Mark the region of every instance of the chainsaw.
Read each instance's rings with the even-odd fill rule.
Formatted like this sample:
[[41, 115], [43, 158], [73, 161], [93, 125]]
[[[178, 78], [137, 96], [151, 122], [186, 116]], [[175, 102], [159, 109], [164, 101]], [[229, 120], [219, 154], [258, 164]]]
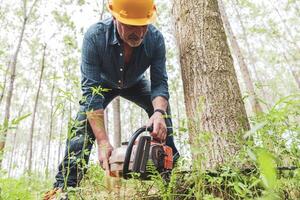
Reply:
[[123, 142], [121, 147], [117, 148], [113, 150], [109, 160], [110, 168], [110, 175], [114, 177], [122, 177], [126, 179], [133, 178], [133, 174], [137, 174], [141, 180], [148, 180], [152, 177], [150, 175], [156, 170], [161, 174], [168, 173], [172, 170], [173, 166], [173, 155], [172, 148], [160, 142], [155, 140], [150, 136], [140, 136], [141, 133], [149, 131], [149, 133], [153, 131], [152, 127], [145, 128], [145, 126], [140, 128], [133, 134], [128, 142]]

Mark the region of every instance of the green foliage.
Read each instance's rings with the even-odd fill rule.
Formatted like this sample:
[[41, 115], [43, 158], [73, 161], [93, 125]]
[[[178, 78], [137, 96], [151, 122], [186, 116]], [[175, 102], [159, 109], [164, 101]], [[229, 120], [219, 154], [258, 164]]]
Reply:
[[[51, 180], [46, 180], [40, 176], [38, 175], [31, 175], [30, 177], [26, 176], [21, 177], [17, 179], [9, 178], [0, 178], [0, 199], [3, 200], [16, 200], [14, 199], [26, 200], [41, 199], [43, 195], [43, 194], [47, 189], [51, 188]], [[0, 177], [2, 177], [1, 173]]]
[[71, 36], [69, 35], [65, 35], [63, 39], [64, 42], [66, 46], [72, 49], [78, 48], [77, 47], [77, 43], [75, 39]]
[[80, 7], [81, 6], [85, 4], [85, 0], [78, 0], [77, 3]]
[[4, 134], [9, 129], [14, 129], [21, 121], [25, 119], [31, 115], [31, 113], [27, 114], [26, 114], [22, 116], [15, 118], [10, 121], [6, 120], [4, 120], [3, 124], [0, 124], [0, 141], [6, 138], [1, 138], [2, 134]]
[[57, 23], [61, 25], [61, 26], [65, 26], [74, 30], [75, 29], [75, 25], [73, 21], [72, 21], [70, 16], [65, 12], [63, 13], [58, 12], [60, 11], [54, 10], [52, 13], [52, 14], [54, 17]]
[[[300, 169], [284, 171], [279, 171], [276, 167], [283, 166], [300, 166], [299, 161], [299, 114], [300, 110], [299, 95], [295, 94], [281, 99], [267, 112], [259, 115], [252, 119], [253, 128], [244, 134], [245, 144], [238, 155], [232, 157], [232, 160], [238, 161], [239, 166], [235, 165], [237, 162], [225, 163], [221, 166], [213, 170], [204, 170], [202, 164], [204, 159], [200, 157], [192, 160], [192, 170], [187, 172], [182, 172], [186, 167], [184, 158], [179, 162], [177, 167], [173, 170], [170, 176], [162, 176], [149, 165], [148, 167], [153, 173], [151, 181], [142, 181], [138, 179], [120, 180], [106, 177], [104, 171], [100, 168], [98, 164], [93, 164], [88, 167], [88, 172], [84, 178], [80, 187], [74, 188], [68, 188], [69, 199], [159, 199], [164, 200], [187, 199], [204, 199], [208, 200], [215, 199], [261, 199], [265, 200], [288, 199], [300, 199]], [[24, 177], [17, 180], [11, 179], [2, 179], [0, 186], [2, 190], [1, 197], [4, 199], [14, 198], [27, 199], [33, 199], [40, 196], [45, 191], [44, 187], [48, 184], [37, 185], [38, 181], [33, 179], [30, 183]], [[74, 137], [73, 133], [70, 129], [69, 137]], [[187, 131], [183, 126], [181, 131]], [[289, 136], [284, 140], [286, 133]], [[82, 167], [87, 167], [85, 162]], [[28, 191], [35, 191], [33, 194]], [[77, 160], [77, 162], [82, 162], [82, 160]], [[110, 181], [110, 187], [107, 185]]]

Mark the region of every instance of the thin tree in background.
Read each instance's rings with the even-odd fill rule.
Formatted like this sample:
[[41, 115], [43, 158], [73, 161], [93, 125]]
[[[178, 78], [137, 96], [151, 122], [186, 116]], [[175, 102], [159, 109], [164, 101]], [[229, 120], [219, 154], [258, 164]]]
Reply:
[[[300, 90], [300, 77], [299, 64], [296, 68], [296, 66], [292, 67], [291, 65], [293, 65], [284, 53], [283, 55], [284, 59], [287, 64], [288, 67], [297, 84], [298, 89]], [[298, 68], [298, 70], [295, 69]]]
[[105, 127], [107, 134], [109, 131], [109, 113], [108, 115], [109, 111], [109, 109], [107, 106], [104, 111], [104, 121]]
[[30, 130], [30, 134], [28, 148], [29, 153], [28, 162], [28, 171], [30, 174], [32, 170], [32, 166], [33, 148], [33, 139], [34, 131], [35, 121], [37, 110], [38, 103], [40, 95], [41, 84], [42, 82], [45, 65], [46, 49], [47, 48], [46, 44], [44, 44], [43, 49], [42, 61], [41, 66], [41, 70], [39, 78], [39, 82], [36, 95], [35, 98], [34, 104], [34, 108], [32, 114], [32, 120]]
[[[38, 0], [35, 0], [30, 7], [28, 13], [27, 10], [27, 0], [23, 0], [23, 20], [21, 29], [16, 48], [14, 53], [9, 64], [10, 74], [10, 78], [7, 96], [6, 99], [5, 111], [4, 116], [4, 124], [8, 124], [10, 119], [10, 112], [12, 97], [13, 97], [14, 83], [16, 75], [16, 69], [19, 52], [21, 48], [22, 41], [23, 41], [25, 29], [29, 19], [31, 16]], [[0, 141], [0, 169], [1, 167], [2, 160], [3, 154], [3, 150], [5, 146], [6, 138], [7, 134], [7, 130], [6, 129], [1, 140]]]
[[222, 18], [225, 29], [226, 29], [227, 35], [231, 44], [233, 52], [233, 54], [236, 58], [241, 71], [246, 88], [249, 93], [250, 97], [250, 102], [252, 109], [253, 113], [260, 113], [263, 111], [258, 99], [257, 95], [255, 91], [253, 82], [247, 65], [239, 45], [235, 36], [233, 32], [226, 13], [225, 7], [223, 3], [223, 0], [218, 0], [220, 13]]
[[[281, 14], [277, 8], [271, 3], [272, 6], [278, 15], [281, 22], [284, 27], [284, 30], [287, 34], [290, 39], [289, 43], [291, 43], [296, 49], [297, 53], [300, 53], [300, 46], [296, 43], [297, 40], [293, 35], [286, 21]], [[300, 73], [299, 64], [297, 67], [297, 65], [293, 67], [290, 65], [294, 65], [287, 57], [284, 53], [283, 55], [285, 60], [288, 66], [289, 70], [294, 78], [298, 88], [300, 89]], [[293, 59], [293, 61], [297, 61], [300, 59], [297, 59], [295, 55], [293, 55], [289, 50], [289, 53]], [[287, 37], [284, 38], [287, 39]]]
[[8, 64], [6, 69], [5, 71], [3, 83], [2, 87], [1, 85], [2, 89], [0, 97], [0, 104], [1, 104], [3, 99], [6, 87], [7, 82], [7, 78], [9, 70], [9, 68], [10, 64]]
[[51, 89], [50, 102], [51, 106], [50, 111], [50, 116], [49, 133], [47, 147], [47, 152], [46, 169], [46, 178], [48, 178], [49, 172], [50, 153], [51, 151], [51, 142], [53, 130], [54, 112], [54, 105], [55, 103], [54, 98], [55, 82], [56, 72], [54, 69], [53, 76], [53, 80]]
[[[17, 124], [17, 125], [14, 132], [12, 141], [13, 141], [11, 154], [9, 158], [9, 162], [8, 175], [10, 178], [12, 170], [15, 156], [16, 148], [15, 149], [17, 142], [17, 134], [19, 131], [19, 124]], [[27, 100], [27, 95], [29, 88], [29, 87], [27, 84], [24, 94], [24, 99], [22, 104], [19, 110], [18, 111], [17, 118], [21, 117], [22, 114], [26, 103], [27, 103], [28, 99]]]
[[203, 158], [202, 166], [209, 168], [218, 166], [218, 165], [230, 160], [239, 151], [240, 147], [239, 141], [242, 131], [249, 129], [249, 124], [233, 64], [219, 9], [217, 0], [191, 0], [187, 2], [184, 0], [175, 0], [173, 6], [173, 12], [175, 19], [175, 24], [176, 36], [179, 46], [181, 67], [187, 116], [189, 120], [189, 136], [191, 147], [204, 150], [198, 154], [199, 151], [194, 152], [193, 157], [198, 158]]
[[[256, 59], [257, 60], [254, 56], [254, 49], [253, 45], [250, 44], [246, 29], [239, 10], [241, 8], [239, 4], [238, 0], [234, 1], [232, 0], [233, 8], [236, 14], [236, 18], [241, 28], [242, 33], [244, 42], [246, 46], [247, 54], [247, 58], [249, 62], [251, 70], [252, 68], [255, 76], [255, 79], [258, 84], [258, 85], [262, 86], [263, 82], [261, 79], [261, 75], [260, 77], [258, 74], [256, 63]], [[264, 87], [261, 87], [261, 94], [265, 100], [268, 99], [267, 94], [267, 92]], [[269, 107], [266, 103], [265, 105], [269, 108]]]
[[65, 106], [63, 103], [63, 106], [61, 116], [60, 125], [59, 140], [58, 154], [57, 159], [58, 157], [57, 161], [58, 159], [57, 166], [58, 166], [61, 161], [60, 158], [61, 160], [61, 151], [62, 147], [63, 135], [63, 126], [65, 122], [64, 115], [65, 117]]
[[114, 146], [115, 148], [120, 146], [121, 144], [121, 122], [120, 105], [120, 97], [116, 97], [113, 102], [113, 109], [114, 131]]

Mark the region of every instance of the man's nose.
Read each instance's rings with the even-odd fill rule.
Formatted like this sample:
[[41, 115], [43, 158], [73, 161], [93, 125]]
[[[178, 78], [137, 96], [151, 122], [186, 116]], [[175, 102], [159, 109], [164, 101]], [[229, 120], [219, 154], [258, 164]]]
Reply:
[[135, 33], [139, 35], [139, 36], [143, 36], [145, 34], [146, 30], [147, 29], [143, 26], [139, 26], [135, 27]]

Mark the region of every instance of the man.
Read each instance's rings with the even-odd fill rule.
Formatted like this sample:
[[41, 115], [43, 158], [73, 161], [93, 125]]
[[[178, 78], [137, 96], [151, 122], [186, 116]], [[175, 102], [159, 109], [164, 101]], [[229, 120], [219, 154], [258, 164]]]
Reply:
[[[55, 188], [76, 187], [82, 178], [85, 171], [89, 158], [90, 151], [96, 139], [98, 146], [98, 158], [103, 169], [109, 169], [108, 160], [112, 150], [113, 150], [104, 127], [104, 109], [116, 96], [120, 96], [135, 103], [144, 109], [150, 118], [146, 126], [153, 126], [153, 132], [150, 134], [155, 138], [165, 142], [173, 149], [174, 159], [178, 159], [179, 155], [174, 143], [172, 133], [172, 122], [170, 118], [164, 116], [170, 116], [170, 109], [168, 103], [169, 96], [165, 63], [166, 61], [166, 56], [164, 40], [162, 35], [151, 23], [155, 20], [156, 8], [152, 0], [110, 0], [108, 4], [108, 9], [114, 17], [102, 21], [90, 27], [84, 36], [82, 48], [82, 60], [81, 67], [83, 100], [80, 101], [80, 110], [77, 115], [76, 122], [71, 130], [70, 136], [67, 142], [66, 150], [64, 159], [60, 165], [58, 174], [56, 176]], [[150, 66], [150, 71], [151, 83], [145, 78], [144, 73]]]

